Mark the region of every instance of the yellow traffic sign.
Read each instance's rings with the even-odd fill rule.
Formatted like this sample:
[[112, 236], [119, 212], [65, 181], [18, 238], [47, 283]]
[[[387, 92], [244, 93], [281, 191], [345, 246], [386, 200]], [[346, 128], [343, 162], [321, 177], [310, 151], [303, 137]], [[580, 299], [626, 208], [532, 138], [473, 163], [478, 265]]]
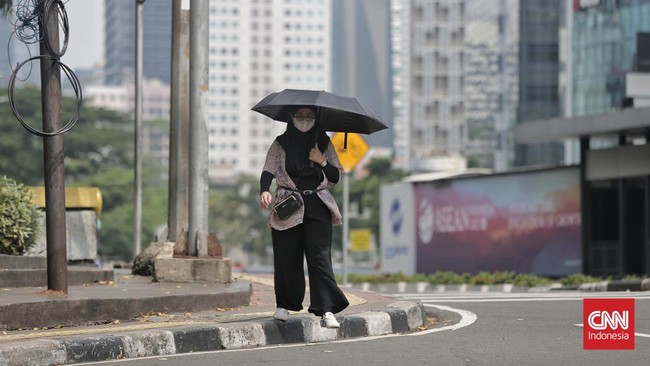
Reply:
[[371, 241], [372, 235], [370, 230], [366, 229], [356, 229], [350, 231], [350, 235], [351, 249], [352, 252], [370, 252], [371, 248]]
[[345, 172], [348, 173], [354, 169], [359, 162], [365, 155], [369, 149], [369, 146], [363, 138], [359, 134], [353, 133], [347, 133], [347, 149], [344, 149], [345, 133], [338, 132], [333, 135], [331, 140], [334, 146], [342, 166]]

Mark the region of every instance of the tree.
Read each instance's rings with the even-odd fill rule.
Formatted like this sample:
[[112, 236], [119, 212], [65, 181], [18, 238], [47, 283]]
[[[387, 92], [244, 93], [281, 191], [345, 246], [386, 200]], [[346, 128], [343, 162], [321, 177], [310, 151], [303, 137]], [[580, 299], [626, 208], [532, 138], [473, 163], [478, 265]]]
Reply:
[[[82, 107], [77, 123], [64, 137], [66, 186], [90, 186], [99, 188], [103, 198], [103, 209], [100, 217], [99, 244], [100, 254], [107, 259], [131, 260], [133, 253], [133, 232], [134, 228], [133, 211], [133, 123], [131, 119], [115, 112], [101, 109]], [[31, 186], [43, 186], [43, 139], [26, 131], [12, 114], [8, 103], [1, 103], [0, 108], [0, 128], [3, 132], [0, 136], [0, 173]], [[167, 194], [165, 185], [159, 178], [157, 163], [144, 159], [143, 164], [143, 241], [153, 240], [157, 226], [166, 224]], [[40, 91], [35, 89], [23, 88], [14, 90], [14, 99], [23, 119], [33, 127], [38, 128], [41, 120]], [[75, 109], [75, 100], [64, 97], [62, 101], [63, 119], [69, 119]]]
[[259, 208], [259, 182], [256, 178], [248, 176], [239, 176], [236, 185], [228, 187], [215, 187], [210, 191], [209, 210], [209, 217], [215, 232], [222, 243], [226, 247], [242, 247], [245, 251], [256, 254], [264, 258], [271, 244], [271, 237], [267, 222], [269, 214], [268, 210]]
[[[133, 134], [131, 121], [125, 116], [106, 110], [82, 107], [78, 120], [74, 127], [64, 135], [65, 153], [66, 184], [74, 184], [82, 178], [111, 167], [129, 169], [133, 166], [132, 138]], [[43, 139], [28, 132], [16, 119], [11, 111], [9, 103], [0, 103], [0, 127], [3, 131], [0, 135], [0, 171], [9, 176], [28, 185], [43, 185]], [[34, 128], [40, 129], [42, 119], [40, 90], [29, 88], [14, 89], [14, 103], [24, 121]], [[67, 121], [74, 112], [75, 99], [64, 97], [62, 101], [62, 118]]]

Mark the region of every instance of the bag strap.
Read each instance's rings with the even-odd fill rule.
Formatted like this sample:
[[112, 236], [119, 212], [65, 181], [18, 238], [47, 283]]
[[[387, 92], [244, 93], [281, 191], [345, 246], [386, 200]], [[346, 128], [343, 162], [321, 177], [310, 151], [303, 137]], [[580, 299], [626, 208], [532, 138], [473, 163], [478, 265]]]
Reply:
[[293, 192], [301, 193], [303, 195], [310, 195], [320, 191], [328, 189], [325, 187], [313, 190], [295, 190], [287, 187], [281, 186], [277, 186], [288, 191]]

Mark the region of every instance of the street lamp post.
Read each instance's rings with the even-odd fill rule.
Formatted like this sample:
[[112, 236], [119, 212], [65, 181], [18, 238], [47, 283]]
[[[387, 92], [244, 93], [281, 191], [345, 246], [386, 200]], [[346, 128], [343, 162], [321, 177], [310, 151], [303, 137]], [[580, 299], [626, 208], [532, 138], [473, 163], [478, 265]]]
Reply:
[[143, 34], [143, 4], [145, 0], [136, 0], [136, 24], [135, 81], [135, 122], [134, 135], [135, 155], [134, 159], [135, 179], [134, 178], [135, 204], [134, 253], [137, 257], [141, 250], [141, 232], [142, 210], [142, 143], [141, 139], [142, 121], [142, 60], [143, 54], [142, 50]]

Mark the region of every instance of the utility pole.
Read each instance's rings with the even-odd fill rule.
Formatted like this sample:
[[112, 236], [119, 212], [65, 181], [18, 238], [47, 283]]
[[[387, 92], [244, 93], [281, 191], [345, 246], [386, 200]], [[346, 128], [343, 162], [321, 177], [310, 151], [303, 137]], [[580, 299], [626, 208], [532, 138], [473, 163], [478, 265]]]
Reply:
[[138, 255], [141, 251], [141, 232], [142, 210], [142, 141], [141, 137], [142, 125], [142, 60], [143, 54], [142, 50], [143, 42], [143, 4], [145, 0], [136, 0], [136, 18], [135, 73], [135, 117], [134, 138], [135, 152], [134, 163], [135, 175], [134, 180], [135, 202], [134, 255]]
[[[46, 211], [47, 273], [48, 289], [68, 294], [67, 267], [67, 252], [65, 204], [64, 161], [64, 142], [62, 133], [52, 136], [44, 136], [44, 174]], [[62, 126], [61, 83], [61, 74], [58, 60], [54, 55], [50, 55], [50, 49], [54, 54], [59, 52], [59, 27], [57, 7], [47, 5], [48, 0], [39, 0], [38, 4], [42, 17], [40, 26], [47, 35], [40, 42], [40, 49], [41, 85], [43, 129], [46, 133], [60, 130]]]
[[176, 242], [182, 230], [188, 228], [188, 181], [189, 167], [188, 163], [189, 155], [188, 137], [189, 125], [189, 55], [189, 9], [183, 9], [182, 0], [173, 0], [172, 7], [172, 41], [170, 131], [169, 183], [168, 196], [168, 228], [167, 241]]
[[208, 219], [208, 141], [207, 114], [209, 79], [209, 0], [196, 0], [191, 2], [190, 13], [190, 119], [189, 206], [188, 254], [203, 257], [207, 257]]

